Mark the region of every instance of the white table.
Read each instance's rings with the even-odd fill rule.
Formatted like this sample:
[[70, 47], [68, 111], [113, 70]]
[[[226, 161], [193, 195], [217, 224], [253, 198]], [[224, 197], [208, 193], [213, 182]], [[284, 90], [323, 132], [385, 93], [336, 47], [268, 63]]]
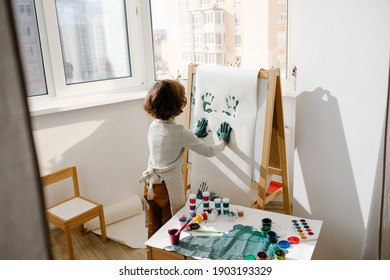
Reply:
[[[257, 231], [261, 229], [262, 218], [270, 218], [272, 222], [271, 230], [276, 232], [278, 236], [278, 240], [286, 240], [292, 236], [301, 237], [295, 229], [292, 220], [296, 220], [301, 223], [300, 220], [304, 219], [314, 234], [312, 236], [304, 235], [309, 238], [305, 240], [300, 239], [298, 244], [291, 245], [285, 259], [306, 260], [311, 259], [313, 253], [319, 236], [322, 224], [322, 220], [315, 220], [256, 209], [234, 205], [230, 205], [230, 211], [234, 212], [238, 209], [244, 210], [244, 217], [237, 217], [232, 221], [228, 221], [226, 216], [222, 214], [213, 222], [207, 220], [200, 223], [201, 229], [206, 230], [227, 232], [232, 229], [234, 225], [239, 224], [253, 226]], [[178, 213], [177, 213], [155, 234], [151, 238], [145, 242], [148, 250], [148, 259], [194, 259], [191, 257], [182, 255], [172, 251], [165, 250], [165, 248], [171, 245], [168, 230], [174, 228], [181, 229], [179, 218], [184, 215], [188, 216], [190, 213], [188, 202]], [[192, 231], [185, 232], [181, 232], [180, 239], [184, 238], [190, 234], [195, 235], [206, 235], [203, 233], [196, 233]], [[198, 209], [197, 213], [203, 212], [202, 204]], [[213, 202], [210, 202], [210, 208], [213, 208]], [[216, 236], [214, 233], [208, 235]]]

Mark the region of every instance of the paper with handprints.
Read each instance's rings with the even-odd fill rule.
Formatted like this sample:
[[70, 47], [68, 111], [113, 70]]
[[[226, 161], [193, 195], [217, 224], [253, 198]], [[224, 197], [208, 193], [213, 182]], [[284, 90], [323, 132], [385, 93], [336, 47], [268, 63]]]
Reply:
[[202, 65], [197, 67], [192, 103], [193, 110], [191, 121], [193, 126], [200, 118], [207, 118], [209, 134], [204, 140], [209, 143], [218, 143], [217, 131], [223, 122], [227, 122], [232, 128], [230, 143], [223, 153], [211, 158], [206, 158], [193, 153], [192, 157], [191, 184], [194, 193], [202, 182], [206, 182], [210, 190], [220, 196], [231, 198], [232, 203], [249, 206], [257, 196], [257, 192], [250, 188], [253, 168], [255, 125], [257, 113], [258, 69], [221, 66]]

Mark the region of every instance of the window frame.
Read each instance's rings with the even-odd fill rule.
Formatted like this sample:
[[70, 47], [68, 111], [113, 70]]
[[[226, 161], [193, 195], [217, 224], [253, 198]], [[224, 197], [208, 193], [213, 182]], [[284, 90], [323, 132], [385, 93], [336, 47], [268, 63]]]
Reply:
[[[30, 108], [31, 116], [70, 110], [79, 109], [119, 102], [142, 99], [146, 96], [147, 91], [155, 81], [154, 60], [151, 11], [150, 2], [142, 0], [126, 0], [128, 18], [132, 14], [137, 16], [138, 35], [140, 45], [136, 57], [136, 62], [140, 64], [139, 70], [132, 65], [132, 72], [136, 75], [140, 75], [141, 79], [141, 85], [132, 88], [128, 86], [123, 89], [104, 89], [100, 88], [98, 92], [91, 90], [88, 94], [77, 91], [77, 93], [68, 96], [58, 94], [56, 87], [55, 80], [60, 76], [65, 84], [65, 74], [62, 66], [62, 62], [59, 64], [61, 69], [53, 69], [50, 58], [53, 56], [52, 51], [49, 47], [47, 29], [42, 2], [47, 0], [35, 0], [38, 25], [47, 84], [48, 94], [41, 96], [34, 96], [28, 97]], [[282, 77], [282, 84], [283, 92], [294, 92], [293, 81], [295, 78], [291, 77], [291, 70], [295, 64], [295, 50], [297, 47], [297, 42], [295, 26], [297, 25], [297, 7], [298, 5], [296, 0], [288, 0], [288, 29], [287, 64], [286, 77]], [[129, 43], [131, 48], [131, 58], [133, 59], [137, 48], [133, 43]], [[129, 3], [132, 3], [132, 12], [129, 7]], [[62, 59], [62, 54], [58, 56]]]
[[42, 54], [48, 94], [28, 97], [31, 115], [38, 115], [47, 113], [67, 110], [67, 108], [82, 108], [96, 105], [109, 104], [117, 101], [122, 101], [143, 98], [146, 94], [146, 90], [154, 83], [153, 52], [149, 1], [133, 0], [125, 0], [126, 17], [128, 34], [129, 53], [132, 77], [121, 78], [66, 85], [65, 73], [56, 13], [55, 0], [35, 0], [36, 14], [39, 33], [40, 37]]

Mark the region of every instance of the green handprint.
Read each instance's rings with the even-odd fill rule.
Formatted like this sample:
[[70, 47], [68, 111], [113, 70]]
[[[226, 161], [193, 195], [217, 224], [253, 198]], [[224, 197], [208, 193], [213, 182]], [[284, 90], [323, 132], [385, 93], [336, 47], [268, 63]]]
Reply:
[[226, 98], [226, 102], [228, 110], [229, 111], [221, 111], [224, 113], [229, 116], [231, 116], [235, 117], [237, 109], [238, 104], [239, 106], [239, 102], [234, 95], [233, 98], [230, 94], [228, 98]]
[[191, 93], [191, 103], [194, 107], [195, 103], [195, 93], [196, 89], [195, 91], [196, 88], [194, 87], [192, 92]]
[[212, 93], [208, 93], [208, 92], [204, 95], [202, 95], [203, 107], [204, 112], [210, 113], [214, 111], [215, 113], [216, 111], [217, 110], [213, 110], [209, 107], [211, 107], [211, 104], [214, 100], [214, 95]]
[[199, 187], [197, 193], [197, 199], [202, 199], [203, 197], [202, 195], [204, 191], [207, 191], [208, 189], [206, 182], [202, 182]]
[[191, 105], [194, 106], [195, 104], [195, 99], [193, 95], [191, 95]]

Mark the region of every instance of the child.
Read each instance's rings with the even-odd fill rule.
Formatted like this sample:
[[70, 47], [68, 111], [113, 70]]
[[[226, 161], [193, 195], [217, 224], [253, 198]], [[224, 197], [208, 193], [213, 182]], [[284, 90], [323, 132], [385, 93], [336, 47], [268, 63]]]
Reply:
[[141, 181], [145, 182], [144, 195], [147, 202], [148, 214], [148, 239], [179, 210], [184, 206], [185, 202], [184, 184], [182, 170], [183, 155], [186, 147], [199, 154], [208, 157], [212, 157], [223, 151], [225, 147], [230, 141], [230, 134], [232, 129], [227, 123], [223, 123], [217, 133], [220, 142], [216, 144], [212, 145], [207, 144], [200, 139], [207, 136], [207, 120], [203, 119], [198, 121], [195, 133], [181, 125], [175, 123], [175, 118], [182, 113], [187, 101], [185, 95], [185, 88], [180, 82], [173, 80], [163, 80], [155, 83], [153, 87], [149, 90], [148, 94], [144, 101], [144, 110], [155, 119], [154, 119], [149, 128], [148, 137], [148, 142], [150, 153], [147, 170], [142, 174]]

